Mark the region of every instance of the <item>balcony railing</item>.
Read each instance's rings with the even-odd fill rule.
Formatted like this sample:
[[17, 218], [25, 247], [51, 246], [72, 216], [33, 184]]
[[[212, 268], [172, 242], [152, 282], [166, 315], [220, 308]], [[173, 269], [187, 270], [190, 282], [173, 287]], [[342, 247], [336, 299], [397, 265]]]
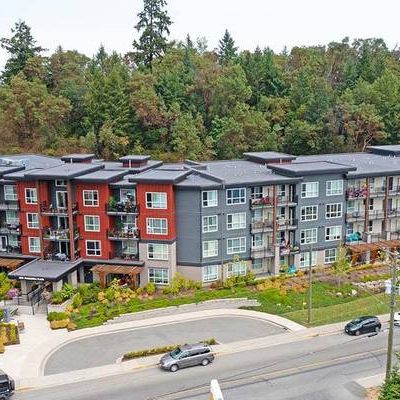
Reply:
[[[70, 229], [56, 229], [45, 227], [42, 232], [43, 238], [44, 240], [57, 241], [69, 241], [70, 239]], [[74, 228], [74, 240], [78, 239], [79, 237], [79, 230], [78, 228]]]
[[293, 205], [297, 204], [298, 199], [297, 196], [298, 195], [286, 195], [284, 196], [277, 196], [277, 204], [281, 205], [285, 205], [293, 204]]
[[383, 219], [385, 215], [384, 210], [369, 210], [368, 213], [368, 218], [371, 219]]
[[21, 244], [22, 243], [18, 242], [18, 246], [14, 246], [8, 245], [7, 244], [6, 249], [4, 249], [0, 250], [0, 255], [1, 253], [14, 254], [21, 254], [22, 252]]
[[112, 215], [134, 214], [138, 214], [139, 212], [139, 206], [132, 201], [124, 201], [126, 202], [122, 202], [110, 203], [106, 204], [106, 210], [107, 214]]
[[251, 248], [251, 254], [252, 258], [264, 258], [273, 257], [274, 255], [274, 249], [272, 245], [270, 244], [268, 244], [264, 246], [254, 247]]
[[365, 218], [365, 210], [357, 210], [346, 214], [346, 222], [352, 222], [363, 221]]
[[352, 187], [348, 187], [346, 193], [348, 199], [364, 198], [366, 197], [368, 193], [368, 189], [366, 188], [360, 188]]
[[250, 200], [250, 204], [252, 208], [268, 207], [272, 207], [274, 203], [274, 201], [273, 196], [263, 196], [265, 197], [257, 198], [251, 198]]
[[[45, 202], [41, 204], [41, 212], [43, 215], [54, 216], [52, 215], [59, 216], [68, 216], [68, 208], [61, 207], [55, 207], [51, 204], [47, 204]], [[78, 213], [78, 205], [79, 204], [75, 203], [72, 206], [72, 211], [73, 215], [74, 215]]]
[[121, 229], [112, 229], [108, 231], [107, 232], [107, 236], [109, 240], [127, 240], [132, 239], [136, 240], [139, 239], [139, 231], [138, 229], [134, 229], [128, 228], [127, 229], [123, 228]]
[[297, 244], [291, 245], [281, 244], [280, 247], [280, 254], [283, 255], [296, 254], [300, 252], [300, 248]]
[[400, 186], [392, 186], [391, 188], [390, 186], [388, 192], [389, 196], [393, 196], [400, 195]]
[[282, 230], [283, 229], [295, 229], [297, 226], [297, 219], [291, 218], [278, 218], [277, 221], [277, 228]]
[[392, 208], [394, 209], [388, 209], [387, 212], [387, 217], [389, 218], [393, 218], [400, 217], [400, 209], [396, 208]]
[[17, 235], [21, 234], [21, 224], [19, 223], [2, 223], [0, 227], [0, 233], [3, 234], [13, 234]]
[[379, 186], [377, 187], [370, 187], [369, 190], [370, 197], [381, 196], [385, 196], [386, 192], [386, 187], [384, 186]]
[[0, 203], [0, 210], [19, 210], [20, 206], [19, 205], [19, 200], [2, 200]]
[[270, 220], [265, 220], [261, 221], [253, 221], [251, 224], [251, 229], [253, 233], [257, 231], [264, 231], [273, 230], [273, 222]]
[[137, 251], [133, 252], [130, 251], [126, 252], [123, 249], [122, 251], [110, 252], [109, 254], [109, 258], [111, 259], [115, 259], [127, 261], [138, 261], [139, 259], [139, 255]]

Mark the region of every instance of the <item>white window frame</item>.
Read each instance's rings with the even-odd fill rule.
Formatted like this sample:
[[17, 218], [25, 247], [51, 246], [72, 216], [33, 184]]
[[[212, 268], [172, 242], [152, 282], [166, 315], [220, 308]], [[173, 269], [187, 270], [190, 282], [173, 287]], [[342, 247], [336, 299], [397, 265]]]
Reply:
[[[56, 191], [56, 205], [58, 209], [67, 209], [68, 203], [68, 195], [67, 191]], [[59, 197], [58, 197], [61, 192], [63, 195], [63, 199], [65, 199], [65, 206], [60, 205], [59, 202]]]
[[[37, 189], [35, 188], [25, 188], [25, 203], [28, 204], [37, 204]], [[29, 197], [28, 194], [28, 193], [30, 193]]]
[[[96, 215], [85, 215], [84, 217], [84, 221], [85, 231], [88, 232], [100, 232], [100, 216]], [[95, 223], [89, 223], [91, 222], [87, 220], [90, 218], [95, 219], [97, 219], [97, 224]], [[98, 228], [96, 229], [92, 229], [96, 227], [97, 226]]]
[[[310, 267], [310, 253], [309, 251], [305, 251], [305, 252], [300, 253], [300, 266], [301, 268], [305, 268]], [[316, 251], [312, 251], [311, 254], [311, 266], [315, 266], [316, 264], [317, 257], [317, 253]]]
[[228, 266], [227, 273], [227, 277], [238, 276], [242, 276], [246, 275], [247, 271], [247, 266], [246, 262], [242, 261], [238, 261], [240, 262], [234, 262], [229, 264]]
[[[29, 252], [32, 253], [40, 253], [41, 251], [41, 247], [40, 238], [38, 237], [28, 237], [28, 242]], [[35, 240], [36, 244], [32, 244]]]
[[55, 186], [59, 187], [63, 187], [67, 186], [67, 181], [65, 180], [60, 179], [56, 179], [55, 182]]
[[[325, 227], [325, 241], [337, 241], [342, 239], [342, 226], [340, 225], [335, 225], [337, 226], [333, 226]], [[339, 234], [336, 234], [334, 235], [330, 233], [328, 236], [328, 231], [332, 230], [333, 229], [339, 232]]]
[[[28, 229], [39, 229], [40, 227], [39, 218], [39, 214], [37, 213], [27, 213], [26, 216], [27, 225]], [[36, 221], [33, 221], [33, 219], [30, 222], [30, 216], [31, 218], [34, 216], [36, 216]]]
[[[102, 250], [101, 249], [101, 241], [99, 240], [86, 240], [85, 242], [85, 246], [86, 254], [87, 256], [100, 257], [101, 257]], [[96, 243], [98, 244], [98, 248], [94, 249], [91, 249], [90, 251], [98, 253], [99, 254], [89, 254], [88, 244], [90, 243]]]
[[[337, 258], [337, 250], [336, 248], [332, 248], [330, 249], [325, 249], [324, 254], [324, 264], [331, 264], [335, 262]], [[334, 255], [331, 254], [333, 251]]]
[[341, 195], [343, 194], [343, 180], [341, 179], [337, 179], [339, 180], [334, 180], [326, 181], [326, 196], [330, 196]]
[[[230, 205], [245, 204], [246, 202], [246, 188], [240, 187], [238, 188], [232, 188], [226, 189], [226, 205]], [[237, 197], [234, 197], [233, 195], [235, 191], [239, 192]]]
[[219, 276], [219, 265], [210, 265], [206, 266], [203, 266], [202, 271], [202, 281], [206, 283], [206, 282], [210, 282], [218, 280]]
[[[169, 283], [169, 268], [151, 267], [148, 270], [148, 281], [155, 284], [156, 285], [168, 285]], [[155, 273], [157, 272], [161, 274], [158, 277]]]
[[146, 208], [149, 209], [167, 209], [167, 193], [165, 192], [147, 192], [145, 193], [146, 197]]
[[227, 225], [227, 230], [245, 229], [246, 227], [246, 212], [241, 212], [237, 213], [227, 214], [227, 221], [226, 219]]
[[[239, 237], [237, 238], [228, 238], [226, 242], [227, 244], [227, 254], [232, 255], [232, 254], [236, 254], [245, 253], [246, 251], [246, 237]], [[238, 245], [233, 245], [234, 241], [239, 241]]]
[[[6, 210], [5, 215], [6, 213], [6, 223], [9, 224], [15, 224], [15, 225], [20, 223], [19, 216], [19, 214], [17, 210]], [[10, 218], [10, 213], [13, 213], [13, 216], [11, 217]]]
[[148, 243], [147, 246], [147, 258], [151, 260], [160, 260], [167, 261], [168, 259], [168, 245], [163, 243]]
[[[306, 229], [301, 229], [300, 232], [300, 244], [304, 245], [305, 244], [310, 244], [317, 243], [318, 239], [318, 228], [310, 228]], [[304, 238], [303, 236], [304, 234]]]
[[[98, 207], [99, 205], [99, 194], [98, 190], [83, 190], [82, 194], [83, 198], [83, 203], [84, 207]], [[91, 198], [86, 199], [85, 196], [86, 194], [90, 195]], [[93, 198], [95, 197], [94, 194], [96, 194], [97, 198], [97, 200]]]
[[315, 198], [319, 196], [319, 183], [320, 182], [317, 181], [313, 182], [303, 182], [301, 185], [301, 198]]
[[[167, 218], [159, 218], [149, 217], [151, 218], [146, 218], [146, 228], [147, 234], [158, 235], [167, 235], [168, 233], [168, 222]], [[155, 222], [159, 223], [160, 225], [159, 226], [155, 226]], [[164, 221], [166, 226], [162, 226]]]
[[[212, 240], [208, 241], [203, 241], [202, 244], [202, 257], [205, 258], [215, 257], [218, 256], [218, 240]], [[212, 248], [210, 248], [210, 246], [212, 243]]]
[[[201, 195], [202, 197], [202, 206], [203, 208], [212, 207], [218, 206], [218, 191], [216, 190], [210, 190], [206, 191], [202, 191]], [[212, 193], [214, 198], [209, 199], [209, 194], [210, 194]]]
[[[218, 216], [216, 215], [208, 215], [202, 217], [202, 232], [204, 233], [217, 232], [218, 230]], [[212, 221], [210, 224], [210, 220]]]
[[[16, 185], [10, 185], [6, 184], [5, 186], [4, 184], [4, 197], [5, 201], [14, 201], [18, 200], [18, 194], [17, 190]], [[11, 192], [10, 190], [11, 187]]]
[[[318, 205], [306, 205], [308, 206], [303, 206], [301, 207], [300, 218], [301, 222], [315, 221], [318, 220]], [[308, 210], [309, 212], [311, 208], [311, 212], [307, 213]], [[304, 210], [304, 214], [303, 216], [303, 212]]]
[[[343, 215], [343, 203], [329, 203], [331, 204], [326, 204], [325, 211], [325, 215], [326, 219], [330, 219], [341, 218]], [[336, 210], [332, 211], [332, 209], [336, 208]]]

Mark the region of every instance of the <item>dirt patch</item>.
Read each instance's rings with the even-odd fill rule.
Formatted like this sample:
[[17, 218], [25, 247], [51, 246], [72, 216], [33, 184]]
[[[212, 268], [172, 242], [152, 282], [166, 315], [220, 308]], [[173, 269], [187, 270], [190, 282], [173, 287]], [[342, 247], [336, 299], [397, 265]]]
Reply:
[[367, 395], [366, 400], [378, 400], [379, 396], [379, 388], [371, 388], [367, 390]]

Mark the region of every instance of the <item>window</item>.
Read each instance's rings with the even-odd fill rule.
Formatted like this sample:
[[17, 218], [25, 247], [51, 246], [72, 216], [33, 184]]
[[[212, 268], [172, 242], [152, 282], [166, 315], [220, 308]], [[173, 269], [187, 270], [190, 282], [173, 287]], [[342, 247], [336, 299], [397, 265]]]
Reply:
[[263, 196], [263, 190], [262, 186], [251, 187], [251, 198], [254, 199], [261, 199]]
[[202, 229], [203, 233], [215, 232], [218, 231], [218, 219], [216, 215], [212, 215], [214, 216], [203, 216], [202, 221]]
[[246, 228], [246, 213], [244, 212], [240, 212], [242, 213], [227, 214], [227, 229], [229, 230], [238, 229], [242, 229]]
[[227, 239], [227, 254], [234, 254], [246, 252], [246, 237], [239, 237], [241, 238], [237, 238]]
[[148, 243], [147, 246], [147, 255], [148, 259], [159, 260], [168, 260], [168, 245], [166, 244], [152, 243]]
[[67, 207], [68, 201], [67, 192], [65, 191], [56, 191], [56, 200], [57, 208], [64, 209], [68, 208]]
[[63, 187], [67, 186], [66, 180], [55, 180], [55, 186], [63, 186]]
[[211, 190], [209, 191], [203, 191], [202, 194], [202, 206], [205, 207], [213, 207], [218, 205], [217, 191], [215, 190]]
[[227, 205], [240, 204], [244, 204], [246, 201], [246, 189], [244, 188], [234, 188], [230, 189], [226, 189], [226, 203]]
[[252, 269], [255, 270], [259, 270], [263, 268], [263, 261], [260, 257], [259, 259], [253, 259], [252, 262]]
[[318, 207], [317, 205], [314, 205], [310, 206], [305, 206], [301, 207], [301, 221], [314, 221], [318, 219]]
[[228, 269], [227, 274], [228, 277], [235, 276], [241, 276], [246, 275], [246, 263], [244, 262], [236, 262], [228, 265]]
[[167, 209], [167, 193], [163, 192], [149, 192], [147, 193], [146, 194], [146, 207], [149, 209]]
[[26, 188], [25, 191], [25, 198], [26, 204], [37, 204], [37, 192], [36, 188]]
[[374, 209], [374, 200], [375, 199], [371, 198], [369, 200], [369, 205], [368, 207], [369, 211], [373, 211]]
[[335, 248], [331, 249], [327, 249], [325, 250], [325, 254], [324, 263], [327, 264], [333, 263], [336, 261], [337, 253], [337, 249]]
[[167, 219], [163, 218], [148, 218], [146, 219], [147, 223], [147, 234], [161, 235], [165, 235], [168, 233], [167, 226]]
[[18, 247], [20, 244], [18, 240], [18, 236], [16, 235], [8, 235], [8, 242], [9, 246], [14, 247]]
[[30, 229], [38, 229], [39, 227], [39, 218], [37, 213], [28, 213], [26, 214], [27, 220], [27, 227]]
[[319, 193], [319, 183], [317, 182], [308, 182], [306, 183], [302, 183], [301, 186], [301, 198], [311, 198], [318, 197]]
[[279, 185], [278, 188], [278, 197], [280, 198], [284, 198], [286, 195], [286, 186], [284, 183], [283, 185]]
[[355, 210], [355, 201], [353, 200], [348, 200], [347, 203], [347, 212], [350, 213], [354, 212]]
[[367, 231], [371, 233], [372, 231], [373, 233], [373, 221], [371, 220], [369, 220], [368, 223]]
[[332, 204], [327, 204], [326, 207], [326, 219], [329, 219], [342, 217], [342, 203], [334, 203]]
[[203, 269], [203, 282], [208, 282], [218, 280], [218, 265], [210, 265], [208, 266], [204, 266]]
[[326, 195], [329, 196], [338, 195], [342, 195], [343, 193], [343, 180], [333, 180], [331, 181], [327, 181], [326, 184]]
[[148, 277], [149, 282], [151, 282], [157, 285], [168, 285], [169, 283], [169, 272], [168, 268], [149, 268]]
[[89, 207], [95, 207], [99, 206], [99, 198], [98, 191], [96, 190], [83, 190], [83, 196], [84, 206]]
[[311, 258], [310, 256], [310, 252], [304, 252], [300, 254], [300, 267], [304, 268], [306, 267], [310, 267], [310, 257], [311, 259], [311, 266], [315, 266], [316, 264], [316, 257], [317, 253], [316, 251], [312, 251], [311, 254]]
[[6, 210], [6, 223], [9, 224], [19, 224], [19, 219], [18, 212], [15, 210]]
[[18, 199], [17, 190], [15, 185], [4, 185], [4, 197], [6, 201], [14, 201]]
[[214, 240], [210, 241], [203, 241], [202, 246], [202, 252], [203, 258], [218, 256], [218, 242], [217, 240]]
[[40, 238], [36, 237], [30, 237], [28, 238], [29, 252], [34, 253], [40, 253], [41, 249], [40, 242]]
[[330, 227], [326, 227], [325, 230], [325, 239], [326, 241], [341, 240], [342, 234], [342, 227], [340, 226], [332, 226]]
[[86, 240], [86, 252], [87, 256], [101, 256], [101, 242], [98, 240]]
[[130, 200], [133, 201], [135, 200], [135, 193], [134, 189], [120, 189], [120, 201], [122, 202], [126, 202]]
[[263, 245], [263, 234], [261, 233], [257, 233], [252, 236], [252, 246], [253, 248], [262, 247]]
[[132, 233], [136, 228], [136, 217], [133, 215], [124, 215], [126, 216], [121, 216], [121, 221], [123, 229], [123, 232], [128, 233]]
[[317, 243], [317, 238], [318, 234], [317, 232], [317, 228], [312, 228], [310, 229], [302, 229], [300, 232], [300, 243], [303, 244], [308, 244]]
[[85, 231], [90, 232], [100, 232], [100, 218], [99, 216], [95, 216], [85, 215], [84, 218], [85, 227]]

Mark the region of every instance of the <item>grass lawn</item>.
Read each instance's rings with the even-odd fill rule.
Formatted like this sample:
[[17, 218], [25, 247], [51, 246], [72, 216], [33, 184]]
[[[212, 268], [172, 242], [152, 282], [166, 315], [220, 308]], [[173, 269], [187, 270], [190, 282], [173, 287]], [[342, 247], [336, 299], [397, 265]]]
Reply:
[[[92, 327], [100, 325], [106, 321], [121, 314], [192, 303], [198, 303], [206, 300], [226, 298], [245, 297], [258, 300], [261, 306], [249, 308], [261, 312], [280, 315], [286, 317], [302, 324], [306, 324], [308, 295], [307, 291], [299, 291], [293, 290], [283, 291], [276, 288], [272, 288], [261, 291], [256, 290], [255, 286], [248, 287], [237, 287], [230, 289], [207, 290], [203, 289], [197, 290], [190, 295], [167, 296], [157, 297], [153, 299], [133, 299], [125, 304], [106, 305], [98, 302], [81, 306], [78, 313], [72, 313], [71, 318], [78, 328]], [[387, 312], [388, 299], [385, 303], [384, 295], [372, 295], [365, 292], [361, 293], [355, 298], [350, 295], [353, 288], [350, 284], [344, 284], [339, 288], [329, 283], [313, 282], [313, 325], [320, 325], [350, 319], [355, 316], [363, 314], [379, 314]], [[343, 296], [336, 295], [339, 290]]]

